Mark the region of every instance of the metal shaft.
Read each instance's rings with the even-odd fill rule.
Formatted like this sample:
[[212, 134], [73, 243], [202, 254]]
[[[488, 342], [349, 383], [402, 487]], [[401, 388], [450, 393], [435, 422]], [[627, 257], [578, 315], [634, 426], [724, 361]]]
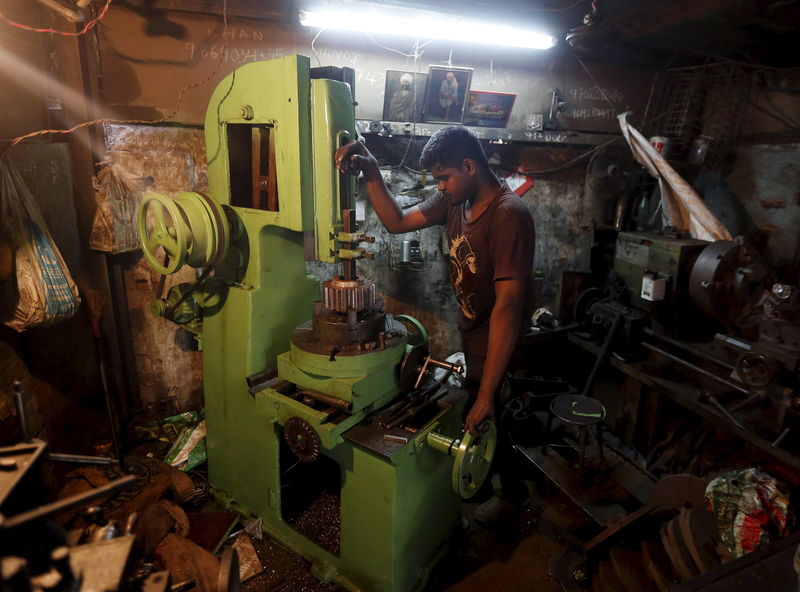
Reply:
[[662, 349], [643, 341], [642, 344], [645, 348], [655, 352], [702, 375], [712, 379], [732, 389], [745, 394], [750, 394], [746, 388], [735, 384], [721, 377], [698, 366], [680, 358]]
[[[343, 209], [342, 213], [343, 229], [344, 233], [353, 233], [355, 230], [355, 210], [351, 209]], [[356, 271], [356, 265], [355, 260], [351, 259], [342, 260], [343, 272], [343, 279], [346, 281], [350, 281], [355, 280], [357, 276]], [[350, 249], [356, 246], [351, 243], [343, 243], [343, 248]]]
[[430, 356], [428, 356], [428, 364], [457, 374], [461, 374], [463, 370], [463, 366], [461, 364], [442, 361], [437, 360]]
[[731, 371], [734, 371], [734, 366], [680, 342], [676, 340], [657, 333], [651, 329], [645, 327], [643, 331], [645, 335], [651, 336], [671, 345], [677, 348], [681, 349], [707, 361], [714, 363]]

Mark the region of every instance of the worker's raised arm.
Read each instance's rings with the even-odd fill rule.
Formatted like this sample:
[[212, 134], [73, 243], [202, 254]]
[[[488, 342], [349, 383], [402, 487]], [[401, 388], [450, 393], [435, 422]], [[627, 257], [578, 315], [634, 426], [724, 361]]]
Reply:
[[376, 159], [360, 141], [354, 141], [338, 149], [335, 154], [335, 162], [338, 170], [342, 173], [356, 174], [363, 172], [368, 193], [372, 206], [381, 221], [390, 233], [402, 233], [409, 232], [432, 225], [417, 206], [405, 211], [400, 208], [386, 186], [382, 176]]

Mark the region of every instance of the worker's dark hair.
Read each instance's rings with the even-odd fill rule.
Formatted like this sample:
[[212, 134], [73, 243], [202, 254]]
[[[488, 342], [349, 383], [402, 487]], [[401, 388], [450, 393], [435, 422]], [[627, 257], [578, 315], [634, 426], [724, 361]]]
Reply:
[[431, 170], [434, 165], [438, 164], [445, 168], [452, 167], [460, 167], [466, 157], [473, 159], [480, 168], [488, 169], [488, 162], [484, 151], [479, 141], [469, 130], [461, 126], [449, 126], [440, 129], [434, 133], [424, 147], [420, 157], [420, 164], [423, 169]]

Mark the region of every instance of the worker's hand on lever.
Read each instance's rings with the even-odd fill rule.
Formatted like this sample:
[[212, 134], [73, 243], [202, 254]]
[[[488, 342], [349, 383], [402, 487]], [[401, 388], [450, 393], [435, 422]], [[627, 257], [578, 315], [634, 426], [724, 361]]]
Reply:
[[493, 420], [495, 409], [494, 402], [492, 397], [488, 397], [483, 399], [479, 396], [468, 414], [465, 421], [464, 427], [464, 431], [470, 433], [473, 437], [477, 437], [484, 432], [488, 426], [483, 423], [487, 420]]
[[356, 174], [359, 172], [363, 172], [367, 181], [373, 180], [380, 177], [378, 162], [361, 141], [353, 141], [337, 149], [334, 157], [336, 166], [340, 173], [349, 173]]

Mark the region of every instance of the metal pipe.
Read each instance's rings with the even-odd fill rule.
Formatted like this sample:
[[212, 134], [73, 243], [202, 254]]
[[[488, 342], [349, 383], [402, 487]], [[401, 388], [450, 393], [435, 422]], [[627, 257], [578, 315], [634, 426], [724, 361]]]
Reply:
[[16, 380], [13, 383], [13, 394], [15, 399], [19, 421], [23, 439], [24, 442], [29, 443], [31, 442], [31, 438], [28, 427], [22, 389], [20, 381]]
[[718, 382], [728, 387], [744, 394], [749, 394], [749, 391], [745, 388], [716, 375], [715, 374], [697, 366], [647, 342], [641, 342], [645, 348], [655, 352], [671, 360]]
[[649, 328], [645, 327], [643, 331], [645, 335], [651, 336], [692, 354], [702, 359], [719, 365], [731, 371], [734, 371], [735, 367], [710, 355], [706, 354], [676, 340], [657, 333]]

